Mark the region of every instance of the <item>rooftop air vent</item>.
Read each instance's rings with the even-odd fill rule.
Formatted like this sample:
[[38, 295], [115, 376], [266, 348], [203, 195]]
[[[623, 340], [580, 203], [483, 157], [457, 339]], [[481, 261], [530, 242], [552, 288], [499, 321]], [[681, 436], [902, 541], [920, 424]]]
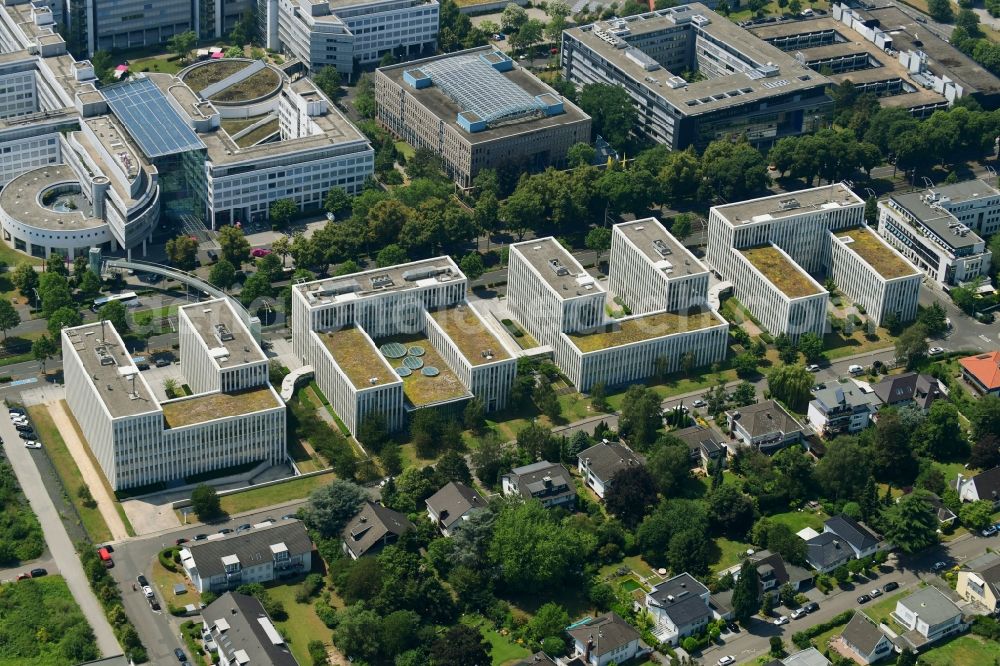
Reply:
[[371, 278], [371, 284], [373, 289], [384, 289], [394, 285], [392, 278], [387, 274], [383, 274]]
[[225, 324], [219, 323], [214, 326], [216, 335], [220, 342], [225, 342], [234, 340], [234, 335], [228, 328]]
[[789, 198], [780, 201], [779, 203], [781, 210], [790, 210], [800, 208], [801, 206], [797, 199], [793, 198]]
[[548, 260], [548, 264], [552, 271], [558, 276], [564, 276], [569, 275], [569, 270], [557, 259], [553, 258]]
[[666, 245], [662, 239], [654, 239], [653, 242], [653, 247], [656, 252], [661, 258], [665, 258], [672, 254], [672, 250]]

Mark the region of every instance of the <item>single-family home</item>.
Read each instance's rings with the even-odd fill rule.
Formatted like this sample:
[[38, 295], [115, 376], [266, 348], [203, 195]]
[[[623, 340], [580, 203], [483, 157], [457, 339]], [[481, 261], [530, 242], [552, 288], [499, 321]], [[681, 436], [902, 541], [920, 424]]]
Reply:
[[885, 377], [872, 388], [883, 406], [899, 407], [912, 405], [926, 412], [934, 400], [947, 396], [948, 392], [945, 386], [935, 378], [929, 375], [910, 372], [900, 375], [891, 375]]
[[211, 591], [217, 593], [235, 588], [246, 583], [262, 583], [310, 570], [313, 545], [302, 522], [291, 519], [248, 529], [238, 534], [229, 534], [221, 537], [187, 543], [180, 550], [180, 562], [186, 574], [200, 593]]
[[928, 491], [924, 491], [925, 497], [934, 509], [941, 525], [949, 525], [954, 523], [957, 519], [956, 514], [944, 504], [942, 499], [937, 495]]
[[962, 376], [980, 395], [1000, 395], [1000, 351], [994, 351], [960, 359], [959, 363], [962, 368]]
[[870, 424], [872, 415], [877, 411], [879, 404], [879, 397], [872, 392], [866, 392], [854, 383], [834, 385], [814, 392], [814, 399], [810, 401], [807, 412], [807, 418], [810, 425], [821, 437], [830, 438], [843, 434], [860, 432]]
[[967, 627], [962, 620], [962, 611], [944, 593], [934, 586], [929, 586], [918, 590], [897, 601], [896, 608], [890, 615], [901, 625], [908, 630], [899, 636], [912, 650], [917, 651], [948, 636], [964, 631]]
[[726, 461], [727, 449], [723, 435], [713, 428], [696, 425], [670, 433], [687, 443], [693, 463], [710, 472], [713, 463], [718, 460]]
[[882, 631], [877, 625], [862, 612], [856, 612], [852, 618], [844, 628], [840, 640], [843, 646], [847, 648], [851, 657], [862, 664], [873, 664], [893, 654], [894, 648], [892, 641]]
[[502, 476], [502, 491], [505, 496], [519, 496], [527, 500], [536, 498], [546, 507], [562, 506], [572, 509], [576, 500], [576, 491], [570, 472], [561, 464], [542, 461], [515, 468], [509, 473]]
[[842, 539], [832, 532], [824, 532], [806, 540], [806, 562], [819, 573], [828, 573], [847, 563], [854, 558], [854, 552]]
[[[747, 558], [756, 565], [761, 593], [775, 593], [783, 586], [787, 584], [797, 592], [801, 589], [805, 589], [813, 577], [812, 573], [798, 566], [786, 562], [780, 554], [764, 549], [748, 555]], [[733, 573], [734, 580], [738, 581], [741, 565], [736, 565], [722, 573]]]
[[958, 572], [956, 591], [961, 597], [981, 607], [990, 613], [1000, 612], [1000, 555], [990, 552], [966, 562]]
[[361, 509], [348, 523], [341, 533], [344, 552], [354, 559], [367, 555], [375, 555], [387, 546], [397, 541], [399, 537], [415, 527], [406, 516], [372, 501], [368, 500], [363, 505]]
[[429, 518], [433, 524], [437, 525], [444, 536], [448, 537], [453, 535], [472, 514], [485, 508], [487, 504], [478, 492], [462, 483], [453, 481], [448, 483], [425, 501]]
[[710, 593], [708, 588], [687, 573], [682, 573], [656, 585], [646, 594], [644, 603], [654, 622], [653, 633], [661, 643], [676, 645], [684, 638], [700, 632], [706, 624], [714, 619], [714, 614], [710, 606]]
[[959, 473], [956, 485], [960, 500], [964, 502], [972, 502], [980, 500], [992, 501], [995, 507], [1000, 506], [1000, 467], [994, 467], [969, 478]]
[[824, 532], [832, 533], [842, 539], [851, 549], [854, 553], [854, 557], [859, 559], [874, 554], [882, 542], [882, 538], [863, 523], [843, 514], [839, 514], [826, 520], [824, 524]]
[[803, 437], [803, 426], [778, 403], [773, 400], [766, 400], [758, 403], [726, 411], [726, 415], [731, 437], [746, 446], [751, 446], [765, 453], [772, 453], [791, 444], [799, 443]]
[[811, 647], [787, 656], [778, 662], [783, 666], [830, 666], [831, 662], [821, 653], [815, 647]]
[[297, 666], [298, 662], [293, 656], [281, 633], [274, 625], [261, 603], [255, 597], [227, 591], [202, 610], [202, 634], [217, 646], [218, 663], [222, 666]]
[[587, 485], [603, 500], [614, 476], [619, 472], [633, 466], [640, 466], [645, 464], [645, 458], [638, 454], [622, 443], [605, 440], [585, 450], [578, 454], [578, 470]]
[[574, 659], [578, 659], [586, 666], [605, 666], [612, 662], [619, 664], [652, 651], [642, 642], [639, 632], [612, 611], [571, 628], [567, 632], [573, 641]]

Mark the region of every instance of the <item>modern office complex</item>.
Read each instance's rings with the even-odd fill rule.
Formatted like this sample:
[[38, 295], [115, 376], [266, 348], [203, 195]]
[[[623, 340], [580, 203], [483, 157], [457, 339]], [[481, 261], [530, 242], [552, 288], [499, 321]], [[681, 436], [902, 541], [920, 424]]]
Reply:
[[[952, 204], [947, 196], [943, 196], [937, 189], [892, 195], [879, 203], [879, 234], [909, 260], [940, 285], [954, 286], [988, 273], [992, 255], [983, 239], [948, 209]], [[976, 216], [965, 222], [978, 222], [979, 214], [961, 210], [962, 206], [955, 206], [964, 217]], [[984, 212], [983, 221], [988, 220]]]
[[499, 325], [481, 316], [466, 299], [467, 279], [449, 257], [445, 256], [296, 285], [292, 295], [293, 351], [314, 368], [317, 383], [353, 435], [368, 414], [376, 413], [384, 417], [391, 431], [403, 427], [405, 414], [419, 408], [452, 404], [477, 397], [488, 411], [504, 408], [516, 370], [516, 360], [492, 328]]
[[105, 321], [62, 330], [62, 344], [67, 401], [98, 463], [115, 490], [181, 479], [193, 475], [252, 462], [283, 463], [286, 457], [285, 406], [269, 384], [262, 352], [228, 300], [221, 299], [184, 306], [178, 311], [181, 368], [195, 392], [190, 396], [159, 400], [135, 364], [113, 326]]
[[734, 293], [772, 335], [785, 333], [795, 338], [807, 331], [822, 335], [825, 329], [828, 293], [813, 276], [832, 279], [847, 297], [862, 307], [880, 325], [891, 314], [901, 322], [915, 318], [920, 277], [915, 268], [864, 225], [864, 201], [843, 184], [836, 184], [714, 207], [710, 210], [706, 259], [722, 279], [733, 283]]
[[416, 147], [428, 149], [441, 157], [447, 173], [462, 187], [470, 187], [473, 179], [481, 169], [520, 165], [525, 170], [537, 170], [564, 163], [568, 149], [577, 142], [590, 143], [591, 120], [588, 115], [528, 71], [518, 66], [505, 54], [489, 46], [377, 69], [375, 77], [375, 89], [378, 121], [396, 136]]
[[[756, 37], [697, 2], [643, 14], [571, 28], [562, 33], [562, 67], [565, 78], [577, 84], [608, 83], [625, 87], [639, 111], [639, 130], [652, 139], [675, 149], [701, 145], [734, 133], [743, 133], [754, 144], [769, 144], [782, 137], [813, 131], [822, 125], [832, 105], [824, 90], [830, 81], [793, 57]], [[701, 80], [688, 81], [680, 75], [694, 71]]]
[[421, 53], [432, 54], [436, 49], [439, 26], [439, 3], [432, 0], [258, 0], [258, 16], [262, 29], [262, 38], [268, 48], [288, 53], [303, 62], [307, 68], [314, 71], [329, 65], [349, 77], [360, 67], [376, 63], [388, 52], [403, 58]]
[[[610, 386], [635, 382], [659, 372], [672, 372], [680, 368], [683, 359], [690, 358], [697, 367], [724, 359], [729, 325], [703, 305], [706, 294], [686, 291], [689, 285], [678, 289], [682, 309], [668, 309], [673, 286], [690, 284], [707, 286], [707, 270], [653, 218], [636, 222], [616, 225], [610, 266], [626, 271], [624, 279], [611, 278], [609, 288], [629, 284], [620, 293], [606, 290], [552, 236], [510, 245], [507, 298], [509, 311], [538, 342], [552, 347], [556, 364], [580, 391], [587, 391], [598, 381]], [[652, 271], [627, 268], [631, 264], [644, 262], [660, 273], [652, 283], [637, 289], [632, 276]], [[607, 309], [620, 316], [608, 316]]]

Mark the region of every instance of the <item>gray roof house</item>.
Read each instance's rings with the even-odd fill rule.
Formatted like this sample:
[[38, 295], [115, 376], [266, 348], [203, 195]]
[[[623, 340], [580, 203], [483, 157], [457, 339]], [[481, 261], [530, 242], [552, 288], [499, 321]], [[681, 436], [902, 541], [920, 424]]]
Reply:
[[806, 540], [806, 562], [820, 573], [826, 573], [830, 572], [854, 558], [854, 552], [842, 539], [832, 532], [825, 532]]
[[893, 618], [909, 631], [898, 636], [905, 646], [915, 651], [919, 650], [948, 636], [964, 631], [966, 627], [962, 621], [962, 611], [942, 592], [932, 585], [918, 590], [897, 601], [896, 608], [891, 614]]
[[765, 549], [754, 553], [748, 558], [756, 564], [762, 592], [779, 589], [787, 583], [797, 592], [804, 582], [812, 580], [813, 574], [800, 567], [784, 561], [781, 555]]
[[221, 666], [297, 666], [298, 662], [292, 655], [281, 634], [273, 624], [260, 602], [254, 597], [236, 593], [225, 593], [202, 610], [203, 632], [211, 634], [212, 640], [217, 646]]
[[246, 582], [265, 582], [311, 569], [311, 556], [313, 545], [302, 522], [297, 520], [286, 520], [269, 525], [253, 528], [239, 534], [230, 534], [221, 538], [187, 543], [180, 551], [181, 565], [199, 592], [218, 592], [234, 588]]
[[700, 632], [706, 624], [714, 619], [714, 613], [710, 606], [710, 593], [707, 587], [687, 573], [682, 573], [658, 584], [646, 593], [644, 603], [654, 622], [653, 633], [660, 642], [676, 645], [684, 638]]
[[[639, 632], [612, 611], [566, 631], [574, 641], [574, 651], [573, 658], [588, 666], [605, 666], [611, 662], [622, 663], [651, 651], [641, 640]], [[575, 665], [574, 661], [569, 662]]]
[[696, 425], [678, 430], [670, 433], [687, 443], [693, 461], [698, 461], [701, 467], [708, 471], [712, 461], [719, 459], [725, 460], [727, 453], [724, 436], [713, 428]]
[[947, 396], [947, 391], [937, 379], [929, 375], [914, 373], [908, 373], [900, 375], [887, 376], [872, 388], [884, 406], [900, 406], [912, 404], [922, 410], [926, 411], [934, 400]]
[[370, 554], [377, 554], [386, 546], [396, 541], [402, 535], [414, 527], [405, 515], [368, 500], [342, 531], [343, 550], [354, 559]]
[[830, 666], [831, 662], [821, 653], [815, 647], [811, 647], [783, 658], [779, 663], [783, 666]]
[[874, 532], [864, 524], [845, 515], [841, 514], [827, 519], [824, 524], [824, 531], [834, 534], [842, 539], [854, 552], [854, 557], [861, 558], [874, 553], [882, 542], [881, 536]]
[[961, 501], [970, 502], [981, 500], [993, 501], [995, 507], [1000, 505], [1000, 466], [987, 470], [971, 477], [966, 477], [959, 474], [956, 485]]
[[586, 449], [578, 454], [578, 471], [585, 482], [599, 497], [603, 499], [615, 474], [632, 466], [641, 466], [645, 464], [645, 458], [638, 454], [622, 443], [604, 441]]
[[751, 446], [765, 453], [772, 453], [786, 446], [800, 442], [803, 437], [803, 426], [774, 400], [766, 400], [759, 403], [726, 411], [726, 415], [732, 438], [747, 446]]
[[862, 664], [872, 664], [891, 655], [894, 651], [893, 643], [879, 628], [879, 627], [862, 612], [856, 612], [852, 618], [845, 627], [841, 635], [841, 639], [846, 646]]
[[880, 403], [878, 396], [872, 392], [865, 392], [853, 382], [833, 385], [815, 392], [814, 398], [809, 404], [807, 412], [808, 422], [819, 435], [825, 438], [830, 438], [841, 434], [859, 432], [868, 426]]
[[517, 495], [525, 499], [537, 499], [546, 507], [560, 506], [573, 507], [576, 499], [576, 490], [571, 476], [566, 467], [560, 464], [542, 461], [516, 468], [509, 473], [502, 476], [502, 486], [503, 494], [508, 496]]
[[450, 536], [474, 513], [481, 510], [487, 506], [486, 501], [478, 493], [461, 482], [449, 482], [425, 501], [431, 522], [437, 525], [444, 536]]

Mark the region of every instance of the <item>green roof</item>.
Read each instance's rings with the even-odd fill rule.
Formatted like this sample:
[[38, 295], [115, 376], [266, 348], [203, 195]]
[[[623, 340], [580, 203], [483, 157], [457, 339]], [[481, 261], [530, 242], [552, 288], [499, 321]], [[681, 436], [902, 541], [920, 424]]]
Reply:
[[846, 243], [847, 247], [857, 254], [885, 279], [890, 279], [917, 274], [916, 269], [885, 244], [867, 227], [860, 226], [838, 232], [837, 237], [843, 241], [849, 238], [853, 241]]
[[804, 271], [773, 245], [741, 250], [742, 254], [776, 287], [791, 299], [814, 295], [821, 292]]
[[[386, 343], [397, 342], [409, 347], [418, 346], [423, 348], [424, 354], [420, 357], [423, 367], [436, 367], [440, 374], [433, 377], [424, 376], [420, 369], [416, 369], [408, 376], [402, 377], [404, 394], [408, 401], [415, 407], [466, 397], [470, 394], [424, 334], [407, 334], [381, 338], [376, 341], [376, 345], [380, 347]], [[391, 362], [394, 368], [403, 365], [403, 359], [398, 359]]]
[[703, 329], [723, 323], [711, 311], [703, 311], [691, 315], [671, 312], [661, 312], [612, 322], [601, 328], [579, 333], [571, 333], [567, 335], [575, 346], [585, 353], [634, 343], [678, 333]]
[[[461, 352], [472, 365], [477, 365], [493, 361], [506, 359], [510, 357], [501, 344], [486, 327], [470, 306], [464, 305], [430, 312], [429, 314], [452, 340]], [[492, 351], [492, 358], [488, 359], [483, 355], [483, 351]]]
[[378, 377], [378, 385], [394, 382], [399, 379], [388, 367], [380, 353], [374, 349], [366, 333], [358, 328], [351, 326], [334, 331], [330, 331], [317, 334], [330, 352], [334, 360], [356, 389], [370, 388], [372, 377]]
[[211, 393], [182, 399], [161, 404], [166, 428], [177, 428], [222, 418], [243, 415], [283, 406], [279, 399], [274, 394], [268, 384], [235, 393]]

